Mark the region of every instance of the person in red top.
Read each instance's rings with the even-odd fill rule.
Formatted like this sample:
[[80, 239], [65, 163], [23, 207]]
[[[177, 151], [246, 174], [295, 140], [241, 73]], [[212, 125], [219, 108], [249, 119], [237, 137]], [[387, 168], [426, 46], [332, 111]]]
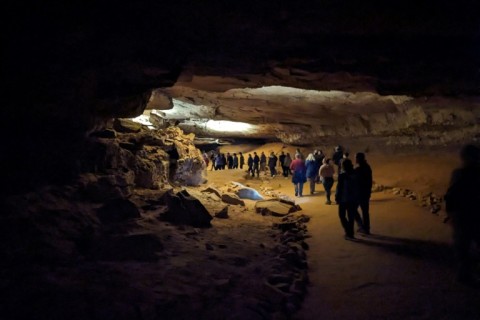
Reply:
[[292, 183], [294, 184], [295, 190], [295, 196], [303, 197], [303, 186], [306, 181], [307, 181], [306, 174], [306, 167], [301, 155], [302, 154], [298, 154], [294, 157], [297, 158], [291, 162], [290, 167], [291, 171], [292, 169]]

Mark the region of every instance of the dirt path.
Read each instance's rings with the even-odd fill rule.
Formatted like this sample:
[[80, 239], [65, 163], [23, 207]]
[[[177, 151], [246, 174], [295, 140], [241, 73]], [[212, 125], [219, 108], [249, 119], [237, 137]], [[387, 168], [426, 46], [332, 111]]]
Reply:
[[[314, 195], [296, 199], [303, 209], [304, 213], [313, 217], [307, 226], [312, 237], [308, 241], [310, 248], [308, 252], [310, 283], [309, 291], [301, 309], [295, 318], [303, 320], [322, 319], [480, 319], [480, 292], [460, 286], [454, 282], [454, 263], [451, 248], [451, 235], [450, 226], [442, 223], [441, 219], [407, 199], [385, 193], [375, 193], [371, 200], [372, 231], [373, 235], [369, 237], [358, 236], [359, 242], [351, 242], [343, 239], [343, 233], [337, 213], [338, 206], [326, 206], [323, 192], [321, 188], [321, 192]], [[268, 186], [293, 198], [293, 188], [289, 180], [282, 177], [246, 180], [243, 172], [229, 170], [225, 172], [214, 172], [209, 174], [210, 182], [221, 184], [233, 180], [258, 188], [262, 186]], [[403, 172], [399, 167], [395, 172]]]
[[372, 237], [359, 237], [358, 243], [344, 240], [337, 213], [337, 207], [323, 205], [323, 195], [302, 198], [300, 203], [305, 212], [313, 217], [308, 227], [312, 237], [308, 242], [310, 246], [309, 257], [311, 287], [301, 310], [297, 315], [297, 319], [480, 319], [480, 292], [458, 286], [453, 280], [453, 264], [450, 246], [450, 229], [435, 216], [416, 206], [410, 201], [396, 197], [390, 194], [376, 193], [373, 197], [371, 206], [372, 218]]

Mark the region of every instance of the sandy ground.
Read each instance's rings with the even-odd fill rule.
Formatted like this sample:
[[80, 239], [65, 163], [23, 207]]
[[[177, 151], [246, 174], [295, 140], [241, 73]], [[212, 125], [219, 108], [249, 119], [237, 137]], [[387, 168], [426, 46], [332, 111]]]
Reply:
[[[454, 282], [454, 262], [451, 247], [451, 232], [449, 224], [443, 224], [438, 216], [433, 215], [413, 202], [384, 192], [374, 194], [371, 201], [372, 236], [359, 238], [357, 242], [344, 241], [336, 206], [325, 206], [322, 188], [317, 194], [297, 199], [304, 212], [312, 217], [308, 227], [312, 236], [309, 240], [310, 248], [308, 253], [311, 285], [303, 306], [295, 318], [302, 319], [480, 319], [480, 292], [460, 286]], [[396, 155], [395, 157], [368, 154], [377, 181], [393, 186], [404, 186], [419, 190], [442, 191], [448, 185], [449, 173], [456, 163], [454, 155]], [[217, 183], [228, 180], [233, 180], [246, 183], [255, 188], [266, 184], [256, 179], [244, 179], [240, 169], [222, 172], [208, 172], [208, 179]], [[293, 188], [288, 178], [274, 177], [268, 184], [277, 191], [293, 196]], [[264, 151], [280, 151], [281, 145], [273, 144], [262, 147]], [[232, 146], [223, 151], [238, 149]], [[252, 151], [247, 146], [242, 151]]]

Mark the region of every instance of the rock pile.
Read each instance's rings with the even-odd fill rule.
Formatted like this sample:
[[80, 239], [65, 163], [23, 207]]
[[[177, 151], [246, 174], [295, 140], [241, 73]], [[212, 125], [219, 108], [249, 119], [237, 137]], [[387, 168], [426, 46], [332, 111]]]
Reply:
[[273, 224], [273, 228], [280, 232], [275, 239], [278, 243], [275, 249], [278, 265], [273, 265], [271, 274], [265, 279], [264, 294], [272, 301], [278, 305], [276, 307], [288, 314], [292, 314], [299, 309], [307, 291], [308, 277], [308, 267], [306, 251], [309, 247], [305, 240], [308, 236], [307, 229], [305, 224], [309, 221], [309, 217], [305, 215], [290, 215], [283, 218], [281, 222]]
[[413, 201], [418, 201], [422, 207], [428, 207], [433, 214], [438, 214], [442, 208], [441, 202], [442, 203], [444, 199], [440, 197], [431, 192], [426, 194], [420, 194], [411, 190], [403, 188], [392, 188], [392, 193], [400, 196], [404, 197]]
[[[114, 187], [119, 183], [110, 180], [125, 180], [121, 183], [127, 189], [133, 187], [156, 189], [171, 182], [175, 182], [184, 185], [197, 185], [203, 182], [203, 176], [204, 162], [200, 152], [193, 143], [194, 134], [185, 135], [181, 129], [176, 127], [169, 127], [165, 129], [153, 130], [127, 119], [116, 119], [113, 123], [113, 129], [118, 131], [108, 130], [114, 134], [109, 135], [92, 133], [87, 153], [90, 158], [83, 160], [82, 171], [95, 174], [98, 179], [106, 180], [104, 184]], [[120, 192], [126, 196], [130, 195], [131, 189]], [[87, 182], [86, 185], [94, 185]]]
[[221, 201], [227, 204], [245, 206], [245, 202], [241, 199], [233, 192], [231, 188], [227, 188], [226, 190], [217, 189], [217, 188], [213, 186], [210, 186], [203, 190], [202, 189], [202, 193], [204, 193], [208, 194], [211, 199], [217, 201]]

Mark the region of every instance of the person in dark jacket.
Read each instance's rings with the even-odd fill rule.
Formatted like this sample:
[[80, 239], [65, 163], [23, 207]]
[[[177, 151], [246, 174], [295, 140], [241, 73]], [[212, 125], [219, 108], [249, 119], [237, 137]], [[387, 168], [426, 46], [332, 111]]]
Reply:
[[317, 167], [317, 163], [315, 158], [313, 154], [311, 152], [307, 157], [305, 161], [306, 171], [306, 176], [308, 180], [310, 183], [310, 193], [312, 196], [315, 192], [315, 186], [317, 175], [318, 175], [319, 167]]
[[343, 158], [343, 150], [341, 146], [337, 146], [332, 157], [332, 159], [333, 163], [337, 166], [338, 170], [337, 171], [339, 175], [341, 171], [341, 161]]
[[212, 164], [211, 171], [215, 170], [213, 169], [216, 168], [215, 159], [216, 161], [216, 156], [215, 152], [211, 152], [210, 159]]
[[255, 171], [257, 173], [257, 177], [259, 177], [259, 169], [260, 159], [256, 152], [254, 152], [253, 163], [253, 168], [252, 175], [253, 177], [255, 175]]
[[239, 163], [239, 159], [236, 153], [234, 153], [233, 156], [233, 163], [232, 168], [234, 169], [238, 169]]
[[471, 247], [475, 242], [479, 247], [480, 243], [480, 207], [479, 203], [480, 195], [480, 149], [473, 145], [466, 145], [461, 152], [462, 167], [453, 171], [449, 188], [445, 196], [447, 213], [452, 222], [453, 232], [454, 247], [458, 262], [457, 280], [464, 284], [479, 287], [480, 283], [474, 273], [474, 259], [471, 254]]
[[225, 170], [225, 168], [227, 164], [227, 157], [226, 159], [225, 154], [222, 153], [221, 156], [221, 170]]
[[253, 166], [254, 164], [254, 160], [251, 154], [248, 154], [247, 163], [248, 167], [248, 171], [247, 172], [252, 176], [254, 176]]
[[[317, 166], [317, 172], [319, 172], [320, 167], [322, 166], [325, 155], [324, 155], [322, 150], [318, 151], [319, 150], [315, 150], [313, 154], [314, 155]], [[318, 173], [317, 175], [315, 181], [316, 183], [320, 183], [320, 177]]]
[[233, 167], [233, 156], [229, 153], [227, 153], [227, 158], [226, 156], [227, 161], [227, 165], [228, 169], [232, 169]]
[[271, 153], [268, 160], [268, 165], [270, 172], [271, 177], [275, 177], [277, 174], [276, 168], [278, 159], [274, 152], [271, 152]]
[[355, 157], [357, 168], [356, 166], [355, 171], [358, 181], [358, 188], [359, 186], [358, 199], [359, 203], [358, 203], [362, 213], [362, 217], [361, 218], [357, 210], [355, 218], [360, 228], [359, 232], [367, 234], [370, 234], [370, 225], [369, 204], [371, 195], [372, 183], [373, 185], [372, 171], [370, 166], [367, 162], [364, 153], [357, 153]]
[[345, 239], [348, 240], [354, 239], [354, 221], [358, 203], [358, 182], [354, 168], [352, 163], [349, 159], [345, 159], [342, 163], [342, 173], [339, 174], [335, 197], [336, 201], [339, 205], [339, 217], [345, 232]]
[[241, 152], [239, 152], [239, 163], [240, 169], [244, 170], [243, 169], [243, 167], [245, 163], [245, 159], [243, 153]]
[[279, 163], [282, 168], [283, 174], [284, 178], [285, 176], [285, 169], [284, 164], [286, 156], [284, 151], [282, 151], [279, 157]]
[[283, 173], [284, 177], [288, 177], [291, 172], [290, 166], [292, 162], [292, 159], [289, 153], [286, 154], [282, 167], [283, 171]]
[[261, 152], [260, 159], [260, 171], [264, 172], [266, 171], [267, 159], [265, 154], [263, 153], [265, 152]]

